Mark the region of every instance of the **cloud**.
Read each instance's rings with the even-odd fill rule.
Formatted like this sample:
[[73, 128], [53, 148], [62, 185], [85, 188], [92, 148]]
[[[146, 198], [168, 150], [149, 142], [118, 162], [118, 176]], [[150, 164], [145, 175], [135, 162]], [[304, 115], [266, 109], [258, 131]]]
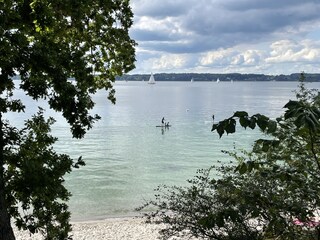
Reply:
[[181, 54], [161, 53], [149, 51], [138, 51], [137, 57], [140, 59], [138, 72], [148, 73], [151, 72], [184, 72], [189, 71], [188, 69], [192, 68], [196, 60], [193, 55], [187, 54]]
[[[234, 57], [232, 62], [230, 63], [233, 65], [247, 65], [247, 66], [251, 65], [256, 65], [260, 64], [263, 59], [265, 55], [265, 54], [263, 51], [259, 50], [246, 50], [246, 51]], [[239, 60], [240, 58], [240, 62]]]
[[132, 7], [134, 12], [137, 17], [142, 16], [148, 16], [154, 18], [164, 18], [170, 16], [170, 17], [179, 16], [183, 15], [190, 7], [188, 3], [193, 1], [183, 0], [174, 0], [176, 1], [168, 0], [154, 1], [148, 0], [133, 0], [132, 3]]
[[174, 54], [170, 54], [166, 55], [162, 55], [159, 59], [157, 59], [153, 62], [154, 66], [153, 68], [165, 70], [174, 69], [181, 69], [185, 67], [187, 65], [188, 61], [188, 57], [184, 55]]
[[220, 72], [223, 68], [225, 72], [234, 72], [234, 69], [238, 69], [241, 68], [242, 70], [246, 69], [246, 72], [252, 72], [251, 68], [252, 69], [257, 70], [257, 66], [261, 65], [267, 53], [261, 50], [257, 49], [251, 49], [249, 50], [245, 49], [241, 49], [241, 47], [235, 48], [221, 49], [209, 52], [201, 55], [199, 59], [199, 63], [198, 66], [202, 69], [209, 69], [214, 70], [219, 69]]
[[208, 53], [202, 55], [199, 59], [200, 64], [203, 66], [207, 66], [222, 65], [229, 64], [233, 57], [236, 53], [231, 49], [220, 49], [220, 50], [208, 52]]
[[[248, 69], [265, 71], [272, 65], [276, 63], [302, 62], [310, 64], [319, 58], [319, 44], [314, 44], [313, 40], [320, 40], [319, 28], [320, 24], [320, 1], [308, 0], [259, 0], [218, 0], [214, 1], [200, 0], [132, 0], [134, 15], [134, 24], [130, 32], [132, 38], [137, 40], [139, 47], [137, 51], [137, 72], [146, 69], [146, 65], [140, 68], [141, 64], [146, 64], [154, 69], [158, 67], [160, 71], [179, 69], [185, 69], [190, 71], [209, 70], [230, 71], [241, 67], [242, 71]], [[312, 41], [306, 37], [312, 36]]]
[[[132, 30], [132, 36], [137, 38], [141, 42], [141, 46], [152, 46], [160, 51], [175, 52], [194, 52], [196, 51], [201, 52], [214, 49], [228, 47], [247, 42], [251, 42], [260, 41], [268, 38], [272, 39], [273, 34], [290, 34], [290, 28], [295, 27], [307, 22], [320, 22], [320, 2], [310, 1], [281, 1], [275, 0], [251, 1], [227, 1], [221, 0], [209, 2], [205, 0], [165, 1], [134, 0], [134, 4], [136, 12], [136, 17], [135, 24]], [[157, 44], [151, 44], [152, 41], [158, 41]], [[180, 46], [180, 42], [185, 43]]]
[[305, 41], [299, 42], [287, 40], [283, 40], [275, 42], [271, 45], [272, 52], [271, 50], [270, 57], [266, 58], [266, 62], [272, 63], [287, 62], [315, 62], [320, 63], [320, 42], [315, 42]]

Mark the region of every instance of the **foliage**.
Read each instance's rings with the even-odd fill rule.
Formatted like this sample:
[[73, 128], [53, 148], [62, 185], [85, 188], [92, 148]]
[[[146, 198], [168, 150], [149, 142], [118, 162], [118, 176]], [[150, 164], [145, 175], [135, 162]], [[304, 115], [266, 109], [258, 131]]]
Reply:
[[[116, 76], [133, 69], [134, 55], [134, 41], [128, 36], [128, 30], [132, 23], [133, 16], [128, 1], [118, 0], [69, 1], [61, 0], [54, 1], [42, 0], [15, 1], [9, 0], [1, 0], [0, 5], [0, 45], [1, 79], [0, 94], [13, 89], [12, 77], [19, 73], [22, 81], [21, 88], [29, 94], [33, 99], [46, 98], [53, 109], [61, 111], [72, 127], [73, 134], [77, 137], [82, 137], [86, 128], [90, 128], [98, 116], [90, 116], [88, 112], [94, 105], [89, 94], [95, 93], [99, 89], [109, 90], [109, 100], [115, 101], [112, 84]], [[8, 102], [3, 100], [1, 111], [21, 109], [21, 105], [17, 108], [8, 108]], [[75, 82], [67, 81], [68, 78], [74, 78]]]
[[266, 134], [266, 138], [256, 140], [251, 152], [230, 151], [226, 152], [236, 160], [237, 164], [217, 167], [220, 178], [214, 178], [209, 174], [210, 170], [206, 170], [194, 179], [189, 181], [191, 185], [187, 187], [166, 187], [158, 189], [160, 193], [156, 196], [156, 200], [148, 202], [142, 208], [149, 206], [155, 207], [155, 211], [147, 214], [149, 221], [162, 222], [169, 225], [161, 232], [164, 239], [178, 235], [200, 237], [207, 239], [319, 239], [320, 235], [319, 222], [316, 217], [319, 213], [320, 201], [320, 188], [318, 183], [320, 179], [319, 155], [319, 121], [320, 117], [319, 106], [319, 95], [316, 91], [305, 89], [302, 73], [299, 89], [296, 95], [298, 100], [288, 102], [285, 106], [286, 110], [285, 114], [274, 120], [260, 114], [250, 116], [245, 112], [238, 111], [231, 117], [213, 125], [212, 130], [218, 132], [219, 136], [235, 132], [237, 122], [244, 127], [255, 128], [257, 127]]
[[[130, 39], [128, 32], [132, 24], [133, 15], [128, 0], [81, 0], [77, 1], [65, 0], [0, 0], [0, 240], [14, 239], [10, 221], [11, 216], [15, 218], [18, 226], [29, 229], [32, 233], [38, 230], [44, 231], [48, 239], [65, 239], [70, 229], [69, 224], [53, 227], [56, 222], [66, 222], [69, 218], [67, 207], [63, 201], [68, 200], [69, 194], [63, 187], [63, 175], [71, 170], [72, 161], [68, 156], [56, 154], [50, 147], [56, 140], [48, 135], [50, 131], [49, 127], [53, 120], [43, 121], [41, 112], [28, 122], [24, 130], [18, 130], [8, 124], [4, 117], [4, 113], [25, 111], [25, 107], [21, 99], [15, 99], [14, 90], [17, 87], [35, 100], [44, 99], [48, 101], [50, 107], [56, 111], [60, 111], [71, 127], [72, 135], [77, 138], [82, 138], [86, 132], [100, 117], [90, 111], [94, 106], [92, 99], [92, 94], [101, 89], [108, 91], [108, 99], [115, 103], [115, 92], [112, 85], [116, 77], [128, 72], [134, 68], [135, 54], [135, 42]], [[20, 215], [16, 208], [20, 203], [24, 210], [31, 210], [32, 214]], [[21, 77], [21, 84], [14, 83], [14, 78]]]
[[[4, 139], [6, 143], [4, 150], [4, 155], [8, 167], [5, 177], [5, 185], [7, 200], [10, 206], [9, 211], [10, 215], [15, 218], [17, 227], [21, 229], [28, 230], [32, 233], [39, 231], [44, 235], [46, 239], [67, 239], [71, 226], [69, 223], [70, 214], [66, 202], [71, 195], [63, 185], [64, 181], [63, 177], [66, 173], [70, 173], [73, 167], [77, 167], [85, 165], [80, 157], [75, 163], [68, 155], [62, 154], [57, 154], [51, 146], [58, 140], [49, 134], [51, 125], [55, 122], [52, 118], [45, 120], [43, 116], [43, 111], [41, 108], [38, 113], [25, 123], [25, 128], [18, 130], [6, 123], [4, 127]], [[23, 214], [19, 213], [23, 210]]]

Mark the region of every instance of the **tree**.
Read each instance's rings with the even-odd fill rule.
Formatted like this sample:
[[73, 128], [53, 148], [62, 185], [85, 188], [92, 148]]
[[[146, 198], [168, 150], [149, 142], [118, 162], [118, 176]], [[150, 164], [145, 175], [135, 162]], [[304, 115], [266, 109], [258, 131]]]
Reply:
[[[14, 239], [10, 219], [12, 217], [16, 218], [19, 227], [27, 226], [28, 221], [38, 222], [27, 228], [33, 232], [42, 227], [48, 229], [52, 227], [46, 218], [48, 214], [56, 215], [60, 206], [49, 206], [50, 199], [39, 200], [43, 197], [39, 190], [33, 194], [22, 187], [24, 180], [19, 173], [30, 171], [29, 165], [24, 163], [28, 158], [30, 162], [36, 161], [34, 171], [39, 172], [44, 163], [48, 153], [51, 165], [61, 162], [59, 173], [40, 175], [49, 181], [61, 181], [63, 172], [68, 172], [73, 163], [67, 156], [58, 156], [48, 147], [55, 141], [48, 136], [51, 121], [40, 120], [42, 115], [41, 110], [27, 125], [22, 138], [17, 138], [17, 131], [7, 123], [3, 113], [24, 111], [25, 107], [20, 99], [14, 99], [13, 91], [16, 87], [12, 78], [19, 76], [22, 82], [18, 87], [35, 100], [46, 99], [53, 110], [60, 111], [70, 125], [73, 136], [77, 138], [82, 138], [86, 132], [99, 117], [88, 112], [95, 106], [90, 96], [100, 89], [104, 89], [109, 92], [108, 98], [114, 103], [115, 99], [112, 83], [116, 77], [133, 69], [135, 58], [134, 41], [130, 39], [128, 31], [132, 24], [133, 14], [129, 5], [129, 0], [81, 0], [77, 1], [65, 0], [52, 1], [48, 0], [0, 0], [0, 7], [0, 239], [7, 240]], [[21, 217], [15, 209], [20, 199], [28, 199], [25, 204], [37, 210], [37, 214], [28, 218]], [[39, 150], [37, 162], [31, 152], [25, 151], [29, 148]], [[60, 234], [54, 237], [48, 235], [46, 239], [66, 239]], [[63, 193], [61, 200], [67, 200], [67, 193]], [[39, 143], [44, 137], [48, 142]], [[8, 156], [15, 155], [14, 161]], [[51, 189], [55, 191], [65, 191], [61, 189]], [[39, 187], [35, 184], [29, 187]], [[36, 127], [36, 123], [42, 126]], [[20, 170], [16, 171], [18, 165]]]
[[[5, 177], [7, 200], [9, 207], [9, 215], [15, 218], [17, 227], [20, 229], [29, 230], [31, 234], [40, 231], [45, 237], [45, 239], [67, 239], [71, 228], [69, 223], [70, 215], [66, 202], [71, 195], [63, 185], [64, 180], [63, 177], [66, 173], [70, 173], [73, 168], [77, 168], [84, 164], [81, 157], [74, 162], [67, 154], [57, 154], [51, 146], [58, 140], [50, 135], [50, 129], [54, 121], [53, 117], [46, 120], [43, 115], [43, 109], [40, 109], [38, 113], [25, 122], [25, 126], [21, 131], [11, 126], [6, 122], [3, 127], [5, 144], [4, 155], [8, 166]], [[19, 211], [24, 211], [21, 215]], [[16, 207], [19, 203], [20, 208]]]
[[290, 100], [285, 106], [285, 114], [274, 120], [260, 114], [250, 116], [245, 112], [238, 111], [232, 116], [213, 125], [212, 130], [217, 131], [220, 136], [235, 132], [237, 123], [246, 128], [258, 128], [268, 137], [256, 140], [251, 151], [229, 151], [225, 152], [236, 160], [236, 164], [217, 167], [219, 177], [215, 178], [210, 175], [210, 169], [203, 171], [195, 178], [188, 182], [192, 185], [185, 187], [162, 187], [154, 200], [146, 203], [142, 208], [148, 206], [155, 207], [155, 211], [146, 215], [149, 221], [154, 221], [168, 224], [168, 227], [161, 231], [164, 240], [171, 236], [193, 236], [208, 239], [320, 239], [320, 223], [316, 220], [320, 207], [320, 188], [318, 183], [320, 179], [319, 155], [320, 111], [320, 94], [316, 91], [306, 89], [303, 81], [305, 76], [302, 74], [299, 88], [297, 92], [295, 101]]

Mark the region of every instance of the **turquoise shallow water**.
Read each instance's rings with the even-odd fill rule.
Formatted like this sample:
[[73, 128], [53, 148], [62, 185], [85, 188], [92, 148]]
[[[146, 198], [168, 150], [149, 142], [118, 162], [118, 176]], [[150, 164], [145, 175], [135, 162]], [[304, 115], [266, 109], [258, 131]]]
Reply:
[[[57, 120], [52, 133], [60, 139], [55, 147], [57, 151], [68, 154], [76, 158], [81, 155], [86, 162], [86, 166], [74, 171], [66, 177], [66, 185], [73, 195], [70, 201], [70, 207], [73, 220], [80, 220], [97, 219], [112, 216], [125, 216], [137, 214], [133, 210], [153, 195], [153, 189], [160, 184], [185, 184], [187, 179], [195, 175], [197, 169], [210, 167], [219, 160], [226, 162], [231, 160], [220, 151], [232, 149], [234, 144], [239, 148], [249, 148], [255, 138], [259, 136], [259, 132], [239, 129], [238, 133], [224, 137], [220, 140], [217, 134], [211, 132], [212, 120], [211, 115], [215, 113], [215, 122], [233, 114], [237, 110], [244, 110], [252, 114], [259, 112], [275, 118], [284, 111], [282, 107], [289, 99], [295, 97], [293, 91], [298, 83], [288, 82], [219, 82], [159, 82], [151, 86], [143, 82], [116, 82], [115, 86], [116, 90], [117, 104], [113, 105], [107, 101], [107, 95], [103, 92], [99, 92], [94, 98], [96, 106], [93, 112], [100, 114], [102, 118], [86, 136], [85, 139], [79, 140], [72, 139], [68, 126], [60, 114], [48, 110], [47, 114], [55, 117]], [[24, 119], [34, 113], [37, 109], [37, 105], [47, 108], [46, 103], [42, 102], [34, 103], [21, 92], [17, 91], [17, 95], [24, 99], [28, 107], [24, 115], [11, 114], [6, 116], [14, 123], [21, 125]], [[160, 123], [163, 116], [173, 126], [167, 130], [154, 127]], [[309, 87], [318, 88], [320, 83], [311, 83]]]

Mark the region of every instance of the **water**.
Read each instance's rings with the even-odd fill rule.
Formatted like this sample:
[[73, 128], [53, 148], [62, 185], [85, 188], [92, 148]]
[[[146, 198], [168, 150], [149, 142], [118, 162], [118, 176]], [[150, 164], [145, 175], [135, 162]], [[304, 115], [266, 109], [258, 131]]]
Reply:
[[[152, 197], [154, 188], [161, 184], [178, 185], [185, 184], [186, 180], [194, 176], [198, 168], [208, 168], [219, 160], [226, 162], [231, 160], [220, 151], [232, 149], [234, 144], [239, 148], [249, 148], [254, 140], [260, 133], [256, 131], [239, 129], [238, 133], [224, 137], [220, 140], [217, 134], [211, 132], [212, 119], [214, 113], [216, 122], [232, 115], [234, 111], [241, 110], [247, 111], [251, 114], [260, 113], [273, 117], [279, 116], [283, 111], [282, 107], [290, 99], [295, 98], [292, 90], [296, 89], [297, 83], [289, 82], [213, 82], [158, 82], [154, 85], [149, 85], [144, 82], [118, 82], [115, 84], [117, 101], [116, 105], [112, 105], [107, 99], [107, 94], [103, 92], [98, 92], [94, 99], [97, 104], [93, 112], [99, 114], [102, 118], [86, 136], [85, 139], [79, 140], [72, 139], [68, 126], [60, 114], [49, 110], [45, 113], [56, 118], [57, 122], [53, 129], [53, 134], [60, 138], [55, 147], [58, 152], [68, 154], [75, 158], [82, 156], [87, 165], [66, 176], [66, 185], [73, 195], [69, 203], [73, 221], [103, 218], [113, 216], [126, 216], [136, 214], [133, 209], [140, 206], [143, 201]], [[28, 107], [25, 114], [10, 114], [6, 116], [14, 123], [21, 126], [23, 119], [27, 118], [37, 110], [37, 105], [47, 108], [46, 103], [42, 101], [35, 103], [25, 96], [23, 92], [17, 91], [15, 95], [24, 99]], [[173, 126], [169, 129], [155, 128], [161, 123], [162, 116]], [[318, 88], [320, 83], [311, 83], [309, 87]]]

